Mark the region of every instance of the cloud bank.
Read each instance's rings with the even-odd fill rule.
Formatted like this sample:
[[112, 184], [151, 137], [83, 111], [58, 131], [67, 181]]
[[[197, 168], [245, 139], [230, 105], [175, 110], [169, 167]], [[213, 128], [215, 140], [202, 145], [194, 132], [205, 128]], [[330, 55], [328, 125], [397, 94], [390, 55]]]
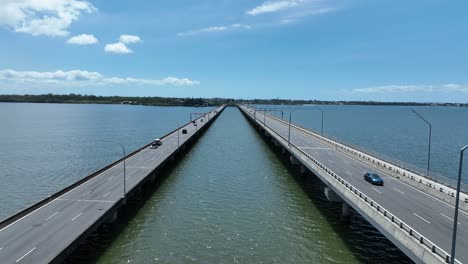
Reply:
[[23, 86], [24, 85], [39, 87], [45, 88], [43, 86], [51, 85], [68, 87], [73, 86], [73, 87], [119, 85], [135, 85], [158, 86], [170, 85], [177, 86], [191, 86], [200, 84], [200, 82], [184, 78], [168, 77], [161, 79], [143, 79], [127, 77], [106, 77], [98, 72], [93, 72], [81, 70], [75, 70], [65, 71], [59, 70], [52, 72], [24, 71], [17, 71], [9, 69], [0, 70], [0, 79], [5, 87], [10, 84]]
[[81, 35], [74, 36], [69, 39], [68, 39], [67, 43], [71, 44], [80, 45], [87, 45], [94, 44], [98, 43], [98, 42], [97, 38], [92, 35], [85, 34], [81, 34]]
[[16, 32], [21, 32], [30, 34], [34, 36], [42, 35], [55, 37], [56, 36], [65, 36], [69, 34], [68, 28], [73, 22], [77, 20], [82, 13], [91, 13], [97, 10], [92, 4], [86, 1], [76, 0], [0, 0], [0, 25], [8, 28]]
[[468, 93], [468, 85], [456, 84], [444, 84], [440, 85], [390, 85], [369, 87], [365, 88], [359, 88], [351, 90], [356, 93], [376, 94], [393, 93], [406, 93], [423, 92], [427, 93], [436, 92], [455, 92]]
[[253, 28], [249, 25], [245, 24], [230, 24], [232, 25], [220, 26], [212, 26], [194, 30], [178, 33], [177, 36], [191, 36], [206, 33], [225, 32], [233, 30], [247, 30]]
[[264, 2], [260, 5], [252, 9], [247, 11], [246, 14], [254, 16], [266, 13], [271, 13], [280, 11], [294, 7], [295, 7], [305, 2], [303, 1], [305, 0], [282, 0], [278, 1], [270, 1]]
[[127, 44], [138, 43], [142, 41], [140, 37], [135, 35], [120, 35], [119, 40], [117, 43], [106, 44], [104, 48], [105, 52], [109, 53], [120, 54], [127, 54], [134, 53], [132, 52], [134, 51], [129, 48], [128, 48]]

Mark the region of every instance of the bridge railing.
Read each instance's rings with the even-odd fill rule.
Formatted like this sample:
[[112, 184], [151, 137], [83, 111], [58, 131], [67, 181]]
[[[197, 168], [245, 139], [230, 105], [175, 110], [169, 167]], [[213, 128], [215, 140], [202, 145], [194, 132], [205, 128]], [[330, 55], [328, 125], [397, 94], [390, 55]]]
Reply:
[[[441, 248], [418, 232], [413, 228], [391, 213], [383, 207], [360, 191], [341, 177], [307, 153], [295, 145], [290, 143], [288, 149], [304, 159], [304, 157], [312, 162], [317, 168], [347, 189], [353, 195], [357, 197], [383, 216], [395, 226], [406, 233], [411, 238], [434, 254], [442, 261], [449, 263], [450, 259], [450, 255]], [[288, 141], [286, 137], [278, 133], [266, 124], [262, 124], [262, 126], [282, 139], [287, 144]], [[252, 115], [248, 113], [251, 119], [253, 119]], [[261, 125], [260, 121], [257, 122]]]

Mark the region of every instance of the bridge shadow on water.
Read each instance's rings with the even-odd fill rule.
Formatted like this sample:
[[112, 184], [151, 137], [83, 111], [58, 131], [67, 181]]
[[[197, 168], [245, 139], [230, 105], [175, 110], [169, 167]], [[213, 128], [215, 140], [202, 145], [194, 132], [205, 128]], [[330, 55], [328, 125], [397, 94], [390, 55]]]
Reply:
[[301, 173], [299, 166], [291, 164], [287, 154], [282, 154], [280, 148], [274, 146], [268, 137], [261, 131], [259, 136], [262, 140], [280, 161], [296, 181], [313, 204], [318, 208], [320, 212], [331, 225], [333, 229], [360, 263], [410, 264], [414, 262], [407, 256], [354, 209], [350, 208], [350, 217], [345, 219], [341, 218], [342, 208], [342, 203], [328, 201], [324, 193], [325, 185], [320, 179], [307, 169], [305, 173]]

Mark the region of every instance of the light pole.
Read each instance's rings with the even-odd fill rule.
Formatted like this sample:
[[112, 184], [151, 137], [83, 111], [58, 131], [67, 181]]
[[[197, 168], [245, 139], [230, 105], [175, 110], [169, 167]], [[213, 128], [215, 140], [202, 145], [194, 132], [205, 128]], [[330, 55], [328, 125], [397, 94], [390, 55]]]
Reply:
[[109, 140], [103, 140], [103, 142], [106, 142], [115, 143], [121, 146], [122, 147], [124, 159], [123, 158], [124, 170], [124, 182], [123, 180], [124, 185], [123, 200], [123, 204], [126, 204], [126, 162], [125, 164], [126, 158], [125, 149], [123, 145], [120, 143], [115, 141]]
[[323, 118], [323, 114], [324, 114], [322, 109], [317, 106], [314, 107], [319, 110], [321, 113], [321, 136], [323, 136], [323, 120], [324, 122]]
[[300, 108], [297, 108], [289, 112], [289, 118], [288, 133], [288, 146], [290, 146], [290, 139], [291, 129], [291, 125], [292, 113]]
[[468, 145], [467, 145], [461, 149], [460, 152], [459, 170], [458, 175], [457, 189], [455, 207], [454, 219], [453, 228], [452, 244], [451, 255], [451, 259], [450, 264], [454, 264], [455, 258], [456, 241], [457, 225], [458, 219], [459, 201], [460, 189], [462, 172], [463, 156], [464, 151], [468, 148]]
[[177, 128], [178, 134], [177, 140], [178, 146], [179, 149], [180, 145], [180, 140], [179, 142], [180, 134], [180, 123], [176, 121], [176, 122], [178, 126], [178, 130]]
[[413, 112], [425, 122], [429, 127], [429, 133], [428, 146], [428, 150], [427, 167], [427, 174], [429, 177], [430, 165], [430, 160], [431, 142], [431, 133], [432, 127], [430, 123], [425, 119], [417, 112], [413, 109], [412, 108], [412, 112]]

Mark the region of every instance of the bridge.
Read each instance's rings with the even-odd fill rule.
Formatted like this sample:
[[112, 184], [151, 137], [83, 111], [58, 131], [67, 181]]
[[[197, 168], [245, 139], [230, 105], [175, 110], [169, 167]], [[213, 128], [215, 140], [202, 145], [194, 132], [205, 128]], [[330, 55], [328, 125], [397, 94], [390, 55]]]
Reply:
[[[60, 263], [90, 234], [105, 222], [114, 222], [119, 216], [119, 212], [125, 205], [126, 197], [130, 197], [138, 193], [144, 185], [153, 183], [158, 176], [159, 170], [167, 163], [174, 159], [176, 154], [202, 133], [216, 118], [223, 110], [225, 106], [221, 106], [169, 133], [161, 138], [163, 144], [156, 149], [151, 149], [149, 144], [139, 149], [43, 200], [0, 222], [0, 263]], [[188, 133], [180, 133], [184, 128]]]
[[[301, 172], [311, 171], [315, 175], [326, 185], [325, 194], [329, 200], [343, 203], [342, 217], [348, 216], [350, 206], [360, 214], [416, 263], [449, 263], [450, 258], [454, 208], [454, 198], [455, 190], [446, 184], [425, 177], [416, 173], [322, 136], [296, 125], [291, 124], [257, 109], [240, 104], [239, 108], [254, 126], [289, 158], [292, 163], [300, 167]], [[460, 207], [457, 242], [456, 263], [468, 263], [468, 196], [464, 192], [460, 198]], [[363, 180], [363, 175], [367, 172], [377, 172], [385, 182], [385, 186], [375, 186]]]

